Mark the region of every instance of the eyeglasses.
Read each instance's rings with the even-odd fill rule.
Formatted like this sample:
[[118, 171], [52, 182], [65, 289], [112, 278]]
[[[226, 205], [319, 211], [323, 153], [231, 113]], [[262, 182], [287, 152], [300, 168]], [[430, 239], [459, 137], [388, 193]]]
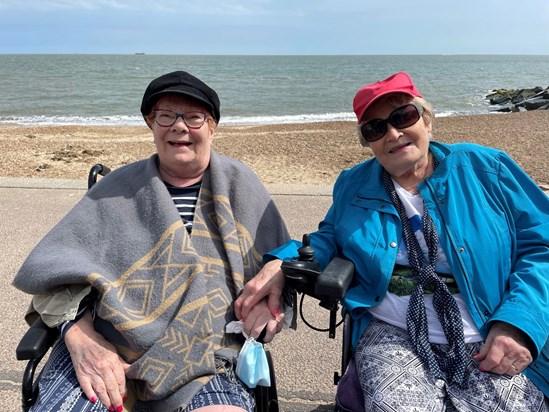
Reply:
[[420, 119], [423, 112], [423, 107], [411, 103], [400, 107], [391, 112], [391, 113], [387, 119], [374, 119], [360, 126], [360, 130], [363, 138], [368, 142], [373, 142], [382, 138], [387, 132], [388, 128], [387, 123], [391, 124], [394, 128], [403, 129], [412, 126]]
[[206, 113], [195, 111], [191, 111], [184, 113], [176, 113], [172, 111], [168, 110], [157, 110], [153, 112], [154, 119], [159, 126], [165, 127], [169, 127], [173, 125], [177, 120], [177, 118], [181, 117], [186, 126], [192, 129], [198, 129], [202, 127], [209, 115]]

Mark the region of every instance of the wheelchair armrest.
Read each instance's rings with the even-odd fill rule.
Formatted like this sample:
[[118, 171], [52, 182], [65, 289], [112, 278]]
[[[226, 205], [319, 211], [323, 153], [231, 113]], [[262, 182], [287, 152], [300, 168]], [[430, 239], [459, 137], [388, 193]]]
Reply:
[[29, 328], [19, 343], [16, 349], [16, 356], [17, 360], [24, 360], [41, 359], [53, 344], [59, 335], [59, 332], [57, 328], [50, 328], [43, 322], [41, 318], [38, 318]]
[[315, 294], [318, 299], [322, 300], [322, 298], [331, 298], [341, 300], [345, 294], [351, 282], [354, 272], [354, 264], [350, 261], [346, 259], [335, 257], [321, 273], [316, 279], [315, 288]]
[[88, 189], [89, 189], [97, 182], [98, 176], [98, 175], [105, 176], [109, 173], [110, 173], [111, 169], [110, 168], [99, 163], [92, 166], [88, 174]]

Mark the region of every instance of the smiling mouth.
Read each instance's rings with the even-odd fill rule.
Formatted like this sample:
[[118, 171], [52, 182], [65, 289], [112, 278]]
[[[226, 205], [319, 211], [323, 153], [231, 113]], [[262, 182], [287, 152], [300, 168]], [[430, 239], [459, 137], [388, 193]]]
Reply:
[[409, 141], [408, 143], [395, 147], [390, 150], [389, 149], [389, 153], [393, 153], [402, 149], [410, 145], [411, 144]]
[[169, 141], [168, 143], [173, 146], [176, 147], [184, 147], [189, 146], [193, 143], [186, 141]]

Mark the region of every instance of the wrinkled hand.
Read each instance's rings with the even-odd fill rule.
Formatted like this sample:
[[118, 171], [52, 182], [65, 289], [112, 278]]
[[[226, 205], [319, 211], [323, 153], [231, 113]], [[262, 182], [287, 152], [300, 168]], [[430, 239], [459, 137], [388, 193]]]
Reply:
[[271, 342], [276, 334], [280, 332], [284, 324], [284, 313], [281, 313], [276, 316], [273, 316], [268, 306], [266, 299], [263, 299], [253, 307], [245, 321], [243, 326], [243, 330], [246, 334], [246, 335], [257, 339], [264, 329], [266, 332], [262, 342], [266, 343]]
[[234, 305], [236, 317], [240, 320], [246, 321], [251, 311], [255, 306], [259, 302], [267, 296], [267, 305], [273, 317], [277, 317], [279, 313], [279, 307], [285, 281], [284, 276], [280, 268], [282, 260], [277, 259], [268, 262], [258, 274], [246, 284], [241, 294], [236, 300]]
[[119, 356], [114, 346], [107, 341], [103, 336], [95, 331], [91, 315], [88, 311], [78, 322], [68, 330], [65, 336], [65, 342], [70, 354], [76, 373], [77, 378], [86, 396], [94, 403], [99, 399], [110, 411], [122, 411], [123, 400], [126, 396], [126, 386], [125, 373], [130, 365]]
[[512, 376], [516, 375], [524, 370], [533, 360], [530, 350], [528, 348], [529, 341], [522, 331], [512, 325], [502, 322], [496, 322], [491, 328], [488, 334], [486, 341], [479, 352], [472, 358], [481, 363], [479, 367], [481, 371], [485, 371], [495, 373], [500, 375], [504, 374]]

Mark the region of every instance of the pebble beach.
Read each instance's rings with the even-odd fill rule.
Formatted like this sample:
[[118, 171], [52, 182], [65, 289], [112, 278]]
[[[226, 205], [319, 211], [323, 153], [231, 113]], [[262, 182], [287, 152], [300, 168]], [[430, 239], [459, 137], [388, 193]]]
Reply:
[[[355, 122], [344, 121], [247, 126], [228, 126], [220, 125], [214, 139], [214, 147], [218, 152], [235, 158], [249, 165], [265, 183], [333, 184], [340, 171], [372, 156], [371, 150], [361, 146], [358, 142]], [[95, 163], [103, 163], [113, 169], [134, 161], [150, 156], [155, 150], [150, 130], [145, 126], [32, 126], [2, 125], [0, 129], [0, 146], [2, 153], [0, 177], [11, 177], [74, 179], [86, 179], [88, 168]], [[549, 111], [532, 111], [528, 112], [444, 117], [434, 119], [433, 139], [450, 143], [467, 141], [506, 150], [541, 187], [549, 189]]]

